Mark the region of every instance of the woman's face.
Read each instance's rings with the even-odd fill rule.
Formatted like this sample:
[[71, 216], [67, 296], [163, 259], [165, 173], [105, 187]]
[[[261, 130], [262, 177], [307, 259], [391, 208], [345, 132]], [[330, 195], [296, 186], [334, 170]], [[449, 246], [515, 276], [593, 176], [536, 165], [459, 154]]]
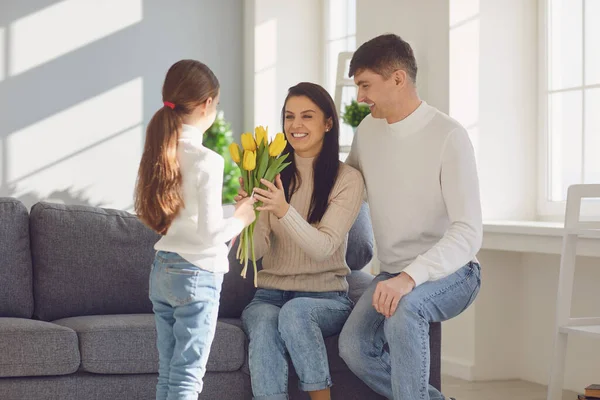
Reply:
[[317, 156], [321, 150], [326, 132], [330, 130], [332, 124], [330, 119], [326, 119], [322, 110], [306, 96], [291, 96], [285, 104], [284, 131], [287, 140], [294, 149], [295, 153], [302, 157], [309, 158]]

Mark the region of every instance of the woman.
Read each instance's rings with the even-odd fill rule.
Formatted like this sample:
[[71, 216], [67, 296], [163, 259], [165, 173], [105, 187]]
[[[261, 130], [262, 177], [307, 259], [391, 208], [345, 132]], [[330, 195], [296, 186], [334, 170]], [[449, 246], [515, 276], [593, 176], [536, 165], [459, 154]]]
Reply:
[[[258, 400], [287, 399], [288, 367], [288, 353], [299, 377], [299, 389], [309, 392], [312, 400], [330, 399], [331, 382], [324, 338], [339, 333], [351, 311], [353, 304], [347, 295], [348, 285], [345, 277], [351, 272], [345, 262], [347, 235], [357, 216], [363, 199], [364, 184], [360, 172], [339, 161], [339, 122], [334, 103], [329, 94], [320, 86], [312, 83], [301, 83], [289, 89], [282, 111], [282, 123], [288, 144], [284, 152], [288, 152], [291, 163], [273, 183], [263, 181], [268, 190], [254, 189], [254, 199], [263, 203], [254, 234], [256, 257], [262, 257], [263, 268], [258, 275], [258, 289], [253, 299], [242, 314], [243, 327], [249, 338], [249, 363], [254, 397]], [[235, 201], [241, 201], [248, 195], [241, 190]]]

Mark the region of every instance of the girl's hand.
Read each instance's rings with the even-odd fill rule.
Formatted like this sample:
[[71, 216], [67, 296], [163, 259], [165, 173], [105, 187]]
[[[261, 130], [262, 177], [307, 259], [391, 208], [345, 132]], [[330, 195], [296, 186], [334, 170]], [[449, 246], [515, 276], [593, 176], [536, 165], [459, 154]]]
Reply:
[[238, 190], [238, 196], [237, 194], [234, 198], [234, 201], [237, 203], [244, 199], [248, 197], [248, 194], [244, 191], [243, 186], [244, 188], [244, 182], [243, 178], [240, 177], [239, 180], [240, 184], [240, 188]]
[[267, 190], [256, 188], [254, 190], [254, 198], [258, 201], [262, 201], [263, 206], [255, 208], [259, 211], [271, 211], [277, 218], [281, 218], [285, 216], [290, 207], [286, 200], [280, 175], [278, 174], [275, 180], [275, 185], [265, 179], [261, 179], [261, 183], [267, 187]]
[[242, 221], [245, 227], [249, 226], [253, 222], [255, 221], [256, 215], [253, 204], [254, 204], [255, 200], [254, 198], [246, 198], [236, 203], [233, 217], [237, 218]]

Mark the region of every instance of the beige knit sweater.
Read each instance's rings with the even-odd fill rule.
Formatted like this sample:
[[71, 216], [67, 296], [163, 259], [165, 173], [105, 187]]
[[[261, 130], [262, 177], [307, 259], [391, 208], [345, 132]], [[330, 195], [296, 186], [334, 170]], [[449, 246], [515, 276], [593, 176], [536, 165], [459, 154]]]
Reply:
[[291, 291], [323, 292], [328, 291], [346, 291], [348, 287], [345, 277], [350, 271], [345, 260], [348, 233], [356, 219], [363, 199], [364, 185], [362, 175], [355, 169], [341, 162], [337, 179], [330, 195], [329, 205], [319, 224], [310, 225], [307, 220], [313, 188], [313, 158], [302, 158], [295, 154], [295, 162], [302, 181], [301, 185], [291, 199], [289, 211], [281, 220], [269, 212], [261, 212], [255, 228], [255, 254], [257, 259], [262, 257], [263, 270], [258, 273], [258, 287]]

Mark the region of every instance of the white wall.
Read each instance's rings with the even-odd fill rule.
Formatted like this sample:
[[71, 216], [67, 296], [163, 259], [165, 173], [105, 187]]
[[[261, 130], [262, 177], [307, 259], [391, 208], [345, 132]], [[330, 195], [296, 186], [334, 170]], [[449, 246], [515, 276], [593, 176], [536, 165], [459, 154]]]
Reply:
[[[548, 384], [549, 369], [553, 346], [553, 335], [560, 255], [553, 255], [491, 251], [482, 251], [478, 256], [482, 264], [482, 286], [480, 294], [472, 309], [455, 319], [443, 324], [443, 372], [473, 380], [521, 379], [542, 384]], [[569, 340], [564, 389], [581, 392], [584, 387], [598, 380], [598, 358], [600, 354], [600, 343], [596, 340], [572, 335]], [[572, 317], [585, 317], [600, 316], [600, 292], [596, 289], [600, 278], [600, 258], [578, 257], [572, 309]], [[464, 350], [474, 339], [475, 353]], [[474, 326], [474, 338], [470, 334]]]
[[304, 80], [323, 85], [323, 48], [324, 42], [322, 24], [323, 6], [320, 0], [288, 0], [284, 2], [275, 0], [248, 0], [244, 2], [245, 66], [245, 107], [244, 130], [249, 132], [257, 125], [269, 126], [269, 133], [273, 135], [281, 130], [281, 110], [288, 88]]
[[165, 73], [171, 64], [183, 58], [195, 58], [207, 63], [216, 73], [221, 83], [221, 108], [237, 134], [243, 128], [243, 0], [166, 2], [159, 0], [37, 0], [27, 1], [7, 0], [0, 4], [0, 66], [0, 195], [20, 198], [28, 206], [48, 197], [72, 204], [90, 204], [125, 209], [131, 208], [135, 178], [143, 144], [145, 125], [161, 105], [161, 88]]
[[537, 1], [507, 0], [500, 2], [493, 0], [480, 0], [480, 26], [479, 127], [478, 150], [483, 211], [485, 219], [531, 220], [536, 219], [537, 171], [537, 47]]
[[445, 112], [449, 111], [449, 88], [448, 81], [449, 59], [448, 2], [436, 0], [421, 0], [417, 2], [410, 0], [357, 0], [357, 48], [369, 39], [384, 33], [394, 33], [399, 35], [410, 43], [414, 49], [418, 65], [417, 84], [422, 98], [432, 105]]

